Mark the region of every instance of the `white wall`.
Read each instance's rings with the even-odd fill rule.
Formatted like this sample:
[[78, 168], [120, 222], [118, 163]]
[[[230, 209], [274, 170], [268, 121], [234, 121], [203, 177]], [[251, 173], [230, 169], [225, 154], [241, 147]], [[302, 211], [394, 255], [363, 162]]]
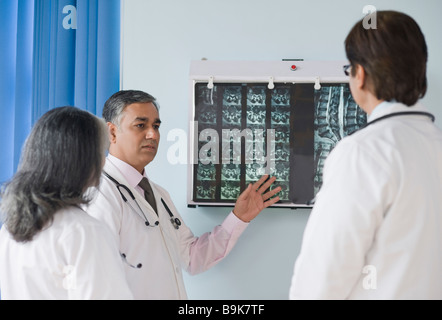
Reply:
[[[335, 1], [321, 0], [300, 1], [293, 0], [123, 0], [122, 89], [141, 89], [157, 97], [161, 105], [162, 131], [162, 142], [156, 160], [147, 167], [149, 176], [169, 191], [179, 211], [196, 235], [209, 231], [228, 214], [228, 209], [216, 208], [188, 209], [186, 205], [186, 165], [169, 165], [166, 155], [168, 147], [174, 143], [167, 140], [167, 133], [176, 127], [188, 131], [188, 107], [189, 92], [188, 81], [190, 61], [205, 58], [212, 60], [280, 60], [284, 58], [303, 58], [307, 60], [345, 60], [343, 42], [351, 27], [363, 17], [362, 10], [367, 4], [374, 5], [379, 10], [391, 9], [405, 12], [417, 20], [426, 36], [430, 58], [428, 66], [429, 91], [423, 103], [436, 115], [438, 125], [442, 124], [442, 37], [439, 33], [442, 29], [442, 0], [386, 0], [380, 1], [342, 0]], [[229, 256], [217, 266], [203, 274], [185, 278], [190, 299], [287, 299], [294, 261], [300, 249], [303, 231], [309, 215], [309, 210], [268, 209], [253, 221]]]

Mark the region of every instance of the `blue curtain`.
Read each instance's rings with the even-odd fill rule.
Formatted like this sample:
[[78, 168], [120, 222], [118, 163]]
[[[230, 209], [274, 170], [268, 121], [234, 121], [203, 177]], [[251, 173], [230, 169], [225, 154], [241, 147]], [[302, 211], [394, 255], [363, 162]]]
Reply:
[[0, 42], [1, 46], [0, 55], [0, 148], [0, 184], [12, 176], [15, 165], [19, 161], [21, 147], [28, 133], [31, 125], [32, 73], [32, 61], [34, 0], [1, 0], [0, 5], [0, 14], [3, 22], [0, 31]]
[[22, 146], [33, 125], [44, 113], [53, 108], [68, 105], [73, 105], [101, 116], [103, 106], [108, 97], [119, 90], [120, 66], [120, 0], [0, 0], [0, 14], [2, 21], [0, 34], [0, 185], [9, 180], [18, 166]]

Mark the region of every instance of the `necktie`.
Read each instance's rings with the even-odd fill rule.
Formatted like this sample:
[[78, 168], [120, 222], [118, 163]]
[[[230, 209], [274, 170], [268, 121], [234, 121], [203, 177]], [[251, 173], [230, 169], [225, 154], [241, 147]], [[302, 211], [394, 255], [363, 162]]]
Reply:
[[144, 194], [145, 198], [157, 214], [158, 215], [155, 198], [150, 184], [147, 178], [145, 177], [144, 176], [139, 184], [139, 186], [144, 190]]

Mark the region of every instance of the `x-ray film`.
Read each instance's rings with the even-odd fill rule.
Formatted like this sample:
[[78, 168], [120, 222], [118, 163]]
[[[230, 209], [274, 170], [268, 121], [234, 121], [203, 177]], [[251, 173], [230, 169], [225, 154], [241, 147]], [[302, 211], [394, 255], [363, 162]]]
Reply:
[[321, 90], [315, 90], [313, 84], [275, 84], [275, 89], [269, 89], [266, 83], [216, 83], [212, 89], [208, 88], [207, 83], [196, 83], [195, 88], [194, 121], [198, 123], [196, 133], [198, 141], [195, 145], [198, 149], [194, 154], [198, 155], [198, 159], [194, 160], [192, 199], [194, 203], [210, 205], [211, 203], [233, 205], [240, 194], [249, 184], [257, 181], [265, 173], [277, 178], [272, 188], [279, 186], [283, 189], [279, 194], [280, 200], [279, 204], [290, 207], [305, 206], [314, 198], [322, 184], [322, 170], [325, 160], [338, 141], [347, 135], [355, 131], [366, 123], [365, 113], [358, 107], [352, 97], [347, 83], [322, 84]]
[[366, 115], [354, 100], [347, 84], [340, 85], [324, 85], [321, 89], [316, 91], [314, 100], [315, 110], [315, 117], [314, 130], [315, 134], [314, 147], [314, 157], [315, 167], [314, 186], [315, 196], [322, 184], [322, 171], [325, 160], [338, 141], [357, 130], [367, 121]]

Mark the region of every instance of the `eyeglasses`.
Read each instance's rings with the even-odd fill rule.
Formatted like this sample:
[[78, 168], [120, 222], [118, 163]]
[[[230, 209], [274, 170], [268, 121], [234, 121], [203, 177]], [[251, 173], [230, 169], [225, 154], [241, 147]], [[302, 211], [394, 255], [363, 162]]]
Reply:
[[350, 76], [350, 74], [349, 69], [351, 68], [351, 64], [347, 64], [349, 65], [344, 65], [343, 67], [343, 71], [346, 76]]

